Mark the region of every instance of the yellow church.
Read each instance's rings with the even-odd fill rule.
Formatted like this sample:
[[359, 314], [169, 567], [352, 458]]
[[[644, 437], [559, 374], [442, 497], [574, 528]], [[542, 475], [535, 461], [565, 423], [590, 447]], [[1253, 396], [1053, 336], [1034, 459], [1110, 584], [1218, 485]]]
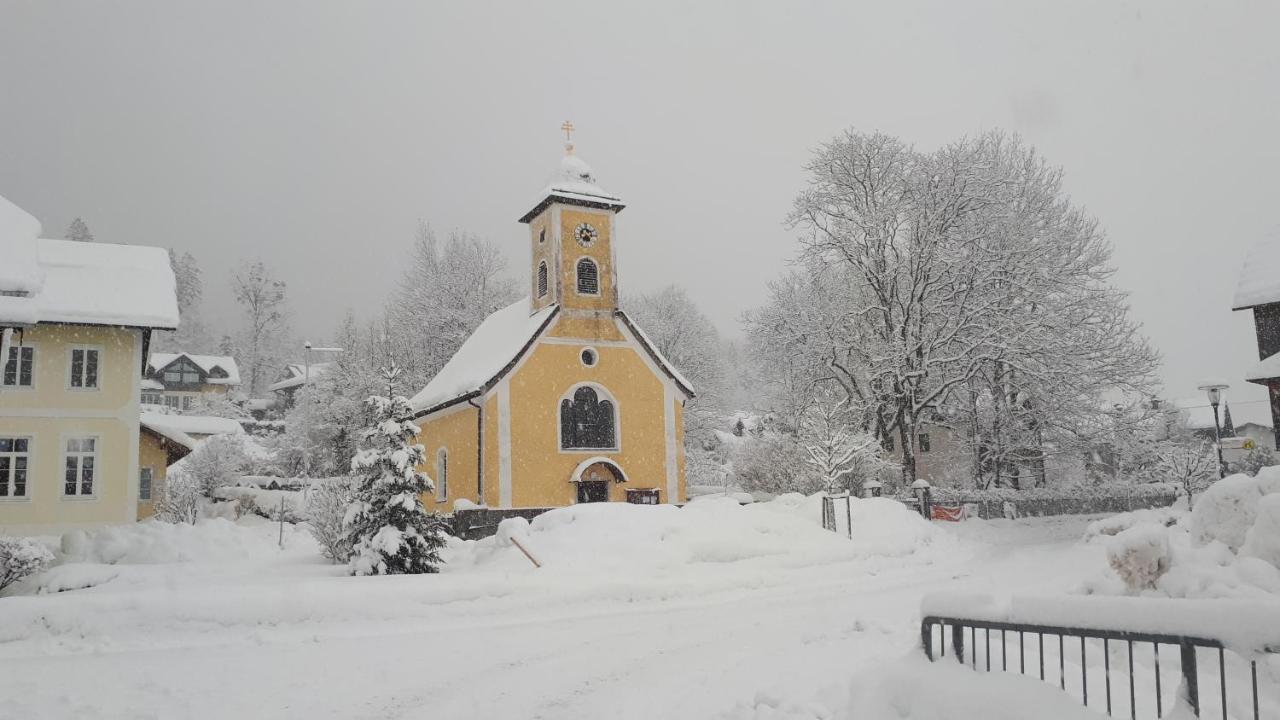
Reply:
[[678, 503], [686, 499], [683, 410], [694, 390], [618, 306], [616, 215], [625, 207], [620, 198], [601, 189], [588, 165], [569, 146], [554, 178], [519, 221], [530, 227], [529, 296], [490, 315], [426, 387], [411, 399], [428, 463], [420, 469], [435, 480], [435, 497], [425, 498], [428, 508], [448, 512], [461, 500], [493, 508], [540, 508], [589, 502]]

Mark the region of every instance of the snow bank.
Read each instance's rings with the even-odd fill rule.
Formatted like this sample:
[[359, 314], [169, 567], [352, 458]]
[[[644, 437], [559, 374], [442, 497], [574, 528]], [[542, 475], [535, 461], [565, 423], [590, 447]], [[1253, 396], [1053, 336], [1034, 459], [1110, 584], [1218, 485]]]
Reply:
[[[914, 558], [928, 562], [934, 552], [948, 552], [953, 546], [949, 537], [895, 501], [877, 498], [852, 501], [853, 539], [821, 528], [821, 497], [788, 494], [766, 503], [742, 505], [732, 498], [708, 498], [681, 508], [669, 505], [645, 506], [616, 503], [584, 504], [551, 510], [528, 523], [518, 519], [503, 521], [496, 536], [475, 542], [456, 543], [446, 554], [446, 573], [470, 568], [533, 572], [534, 568], [509, 540], [516, 535], [550, 572], [593, 573], [616, 571], [635, 574], [674, 573], [695, 566], [801, 567], [866, 558]], [[844, 512], [842, 506], [837, 513], [843, 524]]]
[[952, 661], [929, 662], [917, 651], [904, 658], [859, 674], [845, 687], [825, 690], [812, 700], [801, 703], [789, 702], [767, 694], [759, 694], [751, 704], [740, 706], [725, 714], [726, 720], [851, 720], [896, 718], [914, 720], [1024, 720], [1030, 716], [1040, 720], [1085, 720], [1099, 716], [1082, 707], [1076, 699], [1039, 679], [1010, 673], [980, 673]]
[[1273, 566], [1280, 568], [1280, 494], [1271, 494], [1261, 498], [1257, 505], [1256, 518], [1246, 534], [1240, 556], [1257, 558], [1266, 562]]
[[1144, 524], [1167, 526], [1174, 525], [1186, 512], [1184, 499], [1180, 499], [1175, 506], [1167, 508], [1145, 509], [1121, 513], [1091, 522], [1086, 528], [1083, 539], [1087, 542], [1115, 536], [1133, 527]]
[[[264, 552], [271, 550], [278, 530], [275, 526], [263, 528], [237, 524], [224, 519], [201, 520], [197, 525], [167, 523], [155, 521], [68, 533], [63, 539], [63, 562], [71, 563], [121, 564], [212, 563], [233, 563], [262, 557]], [[286, 526], [286, 533], [291, 536], [298, 531]]]

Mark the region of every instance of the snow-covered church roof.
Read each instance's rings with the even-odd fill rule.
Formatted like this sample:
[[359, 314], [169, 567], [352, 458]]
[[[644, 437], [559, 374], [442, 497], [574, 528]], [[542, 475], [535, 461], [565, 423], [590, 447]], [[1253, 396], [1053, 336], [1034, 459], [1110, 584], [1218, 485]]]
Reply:
[[562, 159], [559, 167], [543, 190], [533, 208], [520, 218], [520, 222], [527, 223], [553, 202], [610, 209], [620, 212], [625, 206], [620, 197], [604, 190], [596, 181], [594, 173], [588, 164], [578, 156], [573, 153], [570, 145], [567, 153]]
[[41, 225], [36, 219], [0, 196], [0, 284], [0, 324], [31, 325], [41, 322], [55, 322], [176, 329], [179, 321], [174, 278], [167, 253], [162, 248], [40, 239]]
[[513, 362], [547, 325], [558, 310], [558, 305], [550, 305], [531, 315], [530, 298], [525, 297], [512, 304], [489, 315], [433, 379], [409, 401], [415, 412], [430, 411], [478, 394], [486, 386], [498, 379], [508, 364]]
[[[417, 416], [428, 414], [485, 393], [505, 375], [551, 324], [559, 309], [554, 303], [531, 314], [531, 299], [527, 296], [489, 315], [427, 386], [409, 401]], [[658, 350], [638, 326], [621, 310], [614, 311], [658, 366], [690, 397], [694, 396], [692, 385]]]
[[1280, 226], [1257, 243], [1246, 256], [1238, 281], [1232, 307], [1236, 311], [1261, 305], [1280, 302]]

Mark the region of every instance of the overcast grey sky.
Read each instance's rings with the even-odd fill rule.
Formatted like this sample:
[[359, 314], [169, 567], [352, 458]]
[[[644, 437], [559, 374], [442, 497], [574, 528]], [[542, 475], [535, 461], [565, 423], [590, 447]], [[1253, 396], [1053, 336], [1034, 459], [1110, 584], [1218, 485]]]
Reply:
[[995, 126], [1017, 131], [1067, 172], [1067, 187], [1102, 223], [1114, 243], [1119, 285], [1131, 291], [1133, 310], [1165, 357], [1165, 380], [1171, 396], [1194, 395], [1198, 378], [1220, 374], [1254, 400], [1266, 394], [1239, 378], [1256, 356], [1249, 316], [1229, 311], [1234, 282], [1245, 250], [1276, 223], [1280, 197], [1280, 2], [1106, 2], [759, 3], [456, 2], [82, 2], [0, 0], [0, 193], [36, 215], [55, 238], [80, 214], [101, 241], [171, 246], [197, 255], [207, 275], [207, 314], [231, 313], [227, 271], [242, 258], [265, 260], [287, 280], [300, 333], [322, 339], [347, 307], [367, 316], [381, 305], [421, 217], [442, 231], [463, 227], [507, 245], [514, 271], [527, 262], [521, 213], [530, 207], [561, 154], [560, 122], [574, 120], [578, 148], [605, 186], [630, 203], [620, 221], [619, 272], [624, 293], [683, 284], [725, 332], [735, 333], [741, 310], [758, 303], [796, 246], [782, 221], [804, 178], [801, 168], [813, 148], [845, 127], [889, 132], [925, 148]]

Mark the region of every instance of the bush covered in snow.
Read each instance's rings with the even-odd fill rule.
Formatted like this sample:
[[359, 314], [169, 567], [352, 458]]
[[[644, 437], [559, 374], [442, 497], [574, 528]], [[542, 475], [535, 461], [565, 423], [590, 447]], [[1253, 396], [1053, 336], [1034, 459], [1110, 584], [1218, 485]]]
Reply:
[[344, 525], [345, 516], [354, 496], [355, 488], [354, 481], [349, 478], [334, 478], [315, 482], [308, 488], [304, 513], [309, 530], [321, 547], [325, 557], [336, 563], [345, 563], [350, 560], [352, 549], [351, 538]]
[[1171, 563], [1171, 552], [1167, 528], [1159, 524], [1142, 524], [1125, 530], [1115, 535], [1107, 545], [1107, 555], [1110, 566], [1121, 578], [1132, 593], [1154, 588], [1158, 580], [1168, 571]]
[[1199, 498], [1191, 514], [1189, 529], [1195, 542], [1201, 545], [1216, 541], [1222, 543], [1234, 552], [1243, 545], [1248, 530], [1256, 518], [1258, 503], [1262, 496], [1258, 481], [1245, 475], [1233, 475], [1214, 483]]
[[733, 464], [737, 482], [745, 491], [777, 494], [791, 492], [809, 494], [825, 488], [825, 479], [809, 462], [809, 455], [794, 436], [785, 433], [769, 432], [751, 442], [743, 444], [734, 455]]
[[[1173, 508], [1125, 513], [1090, 524], [1085, 536], [1086, 540], [1112, 536], [1107, 545], [1108, 561], [1115, 573], [1112, 579], [1084, 586], [1087, 593], [1149, 593], [1180, 598], [1250, 597], [1280, 595], [1280, 467], [1263, 468], [1256, 477], [1237, 474], [1214, 483], [1197, 498], [1193, 509], [1187, 513], [1182, 502]], [[1123, 581], [1123, 588], [1115, 583], [1115, 577]]]
[[45, 546], [31, 539], [20, 537], [0, 537], [0, 591], [25, 578], [43, 571], [53, 562], [54, 556]]

